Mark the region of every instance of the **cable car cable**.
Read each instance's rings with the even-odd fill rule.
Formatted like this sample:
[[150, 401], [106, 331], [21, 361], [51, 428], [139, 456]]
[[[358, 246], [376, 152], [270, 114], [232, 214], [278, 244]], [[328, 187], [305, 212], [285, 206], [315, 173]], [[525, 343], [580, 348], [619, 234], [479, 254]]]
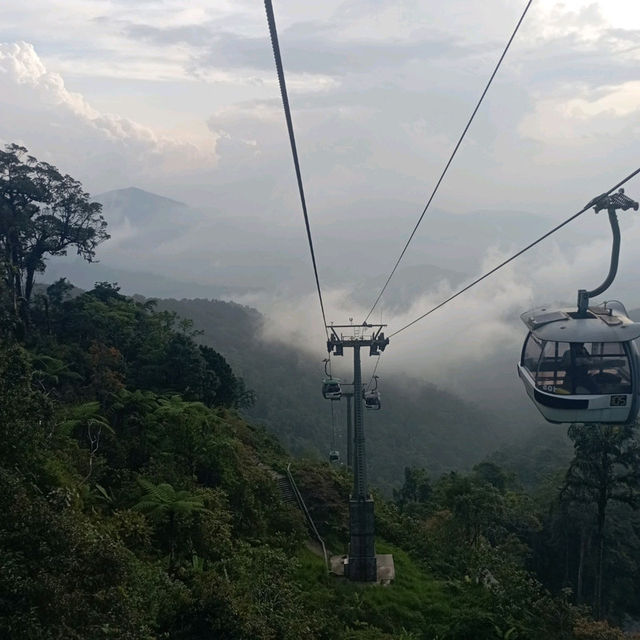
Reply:
[[511, 262], [542, 241], [584, 213], [597, 203], [598, 201], [607, 196], [640, 173], [640, 167], [613, 187], [604, 193], [590, 201], [585, 207], [557, 226], [507, 259], [466, 286], [462, 289], [400, 329], [389, 335], [390, 338], [403, 331], [442, 307]]
[[474, 109], [443, 170], [419, 218], [391, 272], [364, 321], [366, 322], [377, 305], [395, 273], [428, 209], [438, 190], [463, 140], [475, 117], [509, 49], [531, 5], [533, 0], [529, 0], [490, 77]]
[[340, 459], [339, 452], [337, 448], [336, 433], [336, 424], [333, 404], [333, 400], [331, 403], [331, 439], [329, 453], [329, 460], [330, 464], [335, 463], [339, 463]]
[[307, 208], [300, 167], [294, 133], [290, 108], [286, 86], [283, 65], [281, 57], [274, 14], [271, 0], [264, 0], [274, 57], [289, 137], [295, 170], [304, 219], [311, 256], [324, 327], [327, 339], [329, 335], [318, 273]]
[[333, 404], [333, 400], [330, 404], [331, 406], [331, 422], [332, 426], [331, 443], [331, 450], [334, 451], [336, 450], [336, 424]]
[[382, 356], [382, 354], [378, 354], [378, 356], [372, 373], [368, 384], [366, 388], [368, 389], [371, 385], [372, 382], [376, 376], [376, 372]]

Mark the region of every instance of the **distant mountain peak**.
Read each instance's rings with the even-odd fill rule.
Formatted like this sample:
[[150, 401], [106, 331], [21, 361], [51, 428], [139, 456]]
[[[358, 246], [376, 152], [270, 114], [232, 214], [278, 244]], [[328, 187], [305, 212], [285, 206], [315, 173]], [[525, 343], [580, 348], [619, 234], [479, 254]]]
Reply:
[[93, 199], [105, 205], [107, 204], [111, 205], [122, 203], [151, 206], [156, 206], [160, 205], [176, 207], [176, 206], [188, 208], [187, 204], [152, 192], [146, 191], [137, 187], [132, 186], [126, 188], [108, 191], [96, 195]]

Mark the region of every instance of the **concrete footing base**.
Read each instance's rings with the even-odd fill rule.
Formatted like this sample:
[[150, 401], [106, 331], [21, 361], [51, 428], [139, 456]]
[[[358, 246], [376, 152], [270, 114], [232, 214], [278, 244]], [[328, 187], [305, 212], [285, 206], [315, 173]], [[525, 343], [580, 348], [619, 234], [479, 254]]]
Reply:
[[[380, 584], [385, 585], [391, 583], [395, 578], [395, 568], [392, 554], [375, 554], [377, 570], [376, 580], [368, 584]], [[344, 556], [330, 556], [330, 573], [335, 576], [340, 577], [347, 577], [348, 573], [348, 568], [349, 558], [345, 554]]]

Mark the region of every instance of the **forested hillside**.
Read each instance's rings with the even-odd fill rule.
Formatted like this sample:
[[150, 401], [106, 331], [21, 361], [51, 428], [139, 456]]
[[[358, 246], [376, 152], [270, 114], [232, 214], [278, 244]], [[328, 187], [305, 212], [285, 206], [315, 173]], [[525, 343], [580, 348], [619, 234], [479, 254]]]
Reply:
[[[618, 632], [569, 604], [574, 596], [590, 603], [595, 573], [593, 544], [581, 538], [581, 557], [573, 540], [589, 534], [589, 512], [580, 507], [580, 494], [557, 494], [563, 478], [537, 486], [537, 498], [522, 491], [513, 477], [491, 462], [477, 465], [471, 474], [446, 473], [438, 479], [415, 467], [406, 470], [392, 502], [377, 498], [378, 550], [394, 552], [398, 580], [388, 588], [359, 587], [325, 575], [322, 560], [308, 551], [302, 514], [282, 500], [273, 473], [282, 471], [290, 458], [271, 436], [241, 420], [233, 410], [253, 397], [219, 354], [194, 342], [189, 323], [120, 295], [114, 286], [103, 284], [75, 298], [66, 297], [66, 283], [55, 283], [33, 306], [29, 333], [21, 345], [6, 332], [0, 356], [0, 424], [4, 446], [0, 458], [1, 505], [5, 515], [0, 526], [0, 635], [13, 638], [324, 638], [504, 638], [621, 638]], [[335, 554], [346, 551], [349, 477], [328, 464], [299, 461], [292, 467], [316, 522]], [[623, 612], [635, 613], [637, 586], [636, 566], [622, 561], [633, 556], [636, 514], [623, 504], [610, 512], [609, 523], [625, 532], [609, 549], [604, 607], [608, 616], [620, 621]], [[570, 589], [581, 562], [581, 592]], [[531, 570], [558, 596], [552, 598]]]
[[[46, 272], [46, 257], [73, 247], [90, 260], [108, 236], [99, 211], [76, 181], [14, 146], [0, 153], [0, 510], [0, 637], [19, 640], [98, 639], [151, 640], [161, 639], [406, 640], [624, 640], [640, 615], [640, 455], [635, 426], [572, 426], [568, 432], [574, 447], [570, 461], [542, 446], [506, 450], [464, 472], [437, 472], [408, 464], [392, 483], [399, 487], [388, 501], [375, 492], [377, 551], [394, 555], [397, 578], [388, 587], [356, 584], [328, 574], [322, 558], [314, 551], [302, 512], [287, 502], [278, 482], [289, 463], [318, 529], [334, 555], [346, 552], [349, 492], [352, 480], [342, 466], [291, 456], [270, 432], [240, 417], [261, 393], [242, 378], [267, 363], [253, 355], [253, 343], [241, 321], [212, 324], [234, 346], [245, 365], [235, 372], [223, 353], [197, 341], [193, 321], [122, 295], [114, 283], [99, 283], [91, 290], [71, 297], [71, 285], [62, 279], [39, 291], [33, 287], [35, 273]], [[473, 416], [472, 410], [453, 403], [436, 417], [442, 429], [471, 437], [455, 424]], [[283, 394], [270, 411], [271, 426], [289, 424]], [[295, 370], [300, 388], [318, 389], [302, 366]], [[256, 381], [276, 376], [278, 360], [271, 354], [272, 370], [260, 371]], [[246, 322], [260, 323], [255, 313], [240, 309]], [[470, 450], [460, 440], [447, 455]], [[473, 444], [489, 449], [487, 434]], [[220, 307], [234, 319], [237, 307]], [[413, 448], [428, 434], [414, 434]]]
[[[263, 317], [256, 310], [236, 304], [212, 300], [157, 300], [158, 309], [168, 310], [192, 321], [194, 329], [203, 331], [196, 340], [221, 352], [255, 392], [255, 403], [245, 414], [266, 426], [294, 453], [313, 453], [321, 458], [327, 458], [331, 440], [331, 414], [329, 404], [321, 395], [322, 365], [318, 358], [277, 341], [263, 339]], [[430, 385], [407, 379], [383, 379], [383, 412], [366, 412], [367, 436], [372, 481], [379, 487], [387, 489], [397, 485], [405, 466], [425, 466], [436, 474], [452, 469], [469, 469], [495, 448], [502, 435], [491, 418], [459, 397]], [[339, 436], [337, 442], [344, 456], [346, 448], [346, 401], [340, 401], [334, 408]]]

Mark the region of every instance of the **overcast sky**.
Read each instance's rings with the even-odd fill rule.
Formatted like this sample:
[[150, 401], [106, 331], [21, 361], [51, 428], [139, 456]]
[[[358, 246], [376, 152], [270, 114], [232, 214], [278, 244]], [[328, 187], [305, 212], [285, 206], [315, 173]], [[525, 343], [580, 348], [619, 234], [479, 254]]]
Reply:
[[[32, 0], [23, 3], [5, 2], [0, 8], [1, 139], [21, 141], [39, 156], [46, 157], [78, 176], [94, 192], [136, 184], [198, 205], [211, 200], [224, 185], [251, 184], [267, 177], [271, 196], [276, 188], [286, 208], [297, 214], [290, 162], [263, 7], [259, 0], [134, 0]], [[318, 3], [284, 0], [274, 2], [311, 211], [321, 218], [339, 202], [377, 195], [418, 203], [425, 199], [525, 4], [523, 0], [378, 0], [328, 0]], [[488, 208], [546, 211], [581, 204], [635, 165], [640, 103], [640, 4], [627, 0], [536, 0], [436, 202], [442, 208], [455, 211]], [[256, 195], [263, 196], [266, 186], [256, 184]]]
[[[259, 0], [31, 0], [0, 3], [0, 142], [17, 142], [81, 180], [92, 193], [134, 185], [203, 208], [213, 216], [242, 220], [244, 227], [292, 229], [302, 250], [305, 239], [263, 5]], [[328, 271], [332, 229], [350, 233], [365, 247], [367, 235], [389, 240], [388, 256], [376, 251], [366, 268], [373, 274], [386, 273], [411, 229], [525, 5], [525, 0], [326, 0], [320, 3], [274, 0], [274, 4], [313, 229], [318, 233], [320, 270]], [[534, 0], [532, 7], [433, 205], [456, 214], [487, 210], [528, 211], [560, 221], [638, 166], [640, 122], [640, 4], [631, 0]], [[553, 248], [564, 272], [544, 263], [534, 278], [577, 288], [570, 269], [608, 260], [608, 239], [596, 252], [582, 251], [571, 264]], [[525, 272], [502, 281], [507, 299], [511, 278], [518, 280], [519, 304], [526, 304], [530, 292]], [[202, 281], [211, 263], [194, 261], [194, 279]], [[287, 253], [275, 232], [268, 242], [275, 255]], [[206, 255], [207, 235], [191, 234]], [[640, 196], [640, 182], [629, 184], [629, 195]], [[419, 233], [429, 234], [428, 219]], [[516, 313], [510, 302], [502, 312]]]

